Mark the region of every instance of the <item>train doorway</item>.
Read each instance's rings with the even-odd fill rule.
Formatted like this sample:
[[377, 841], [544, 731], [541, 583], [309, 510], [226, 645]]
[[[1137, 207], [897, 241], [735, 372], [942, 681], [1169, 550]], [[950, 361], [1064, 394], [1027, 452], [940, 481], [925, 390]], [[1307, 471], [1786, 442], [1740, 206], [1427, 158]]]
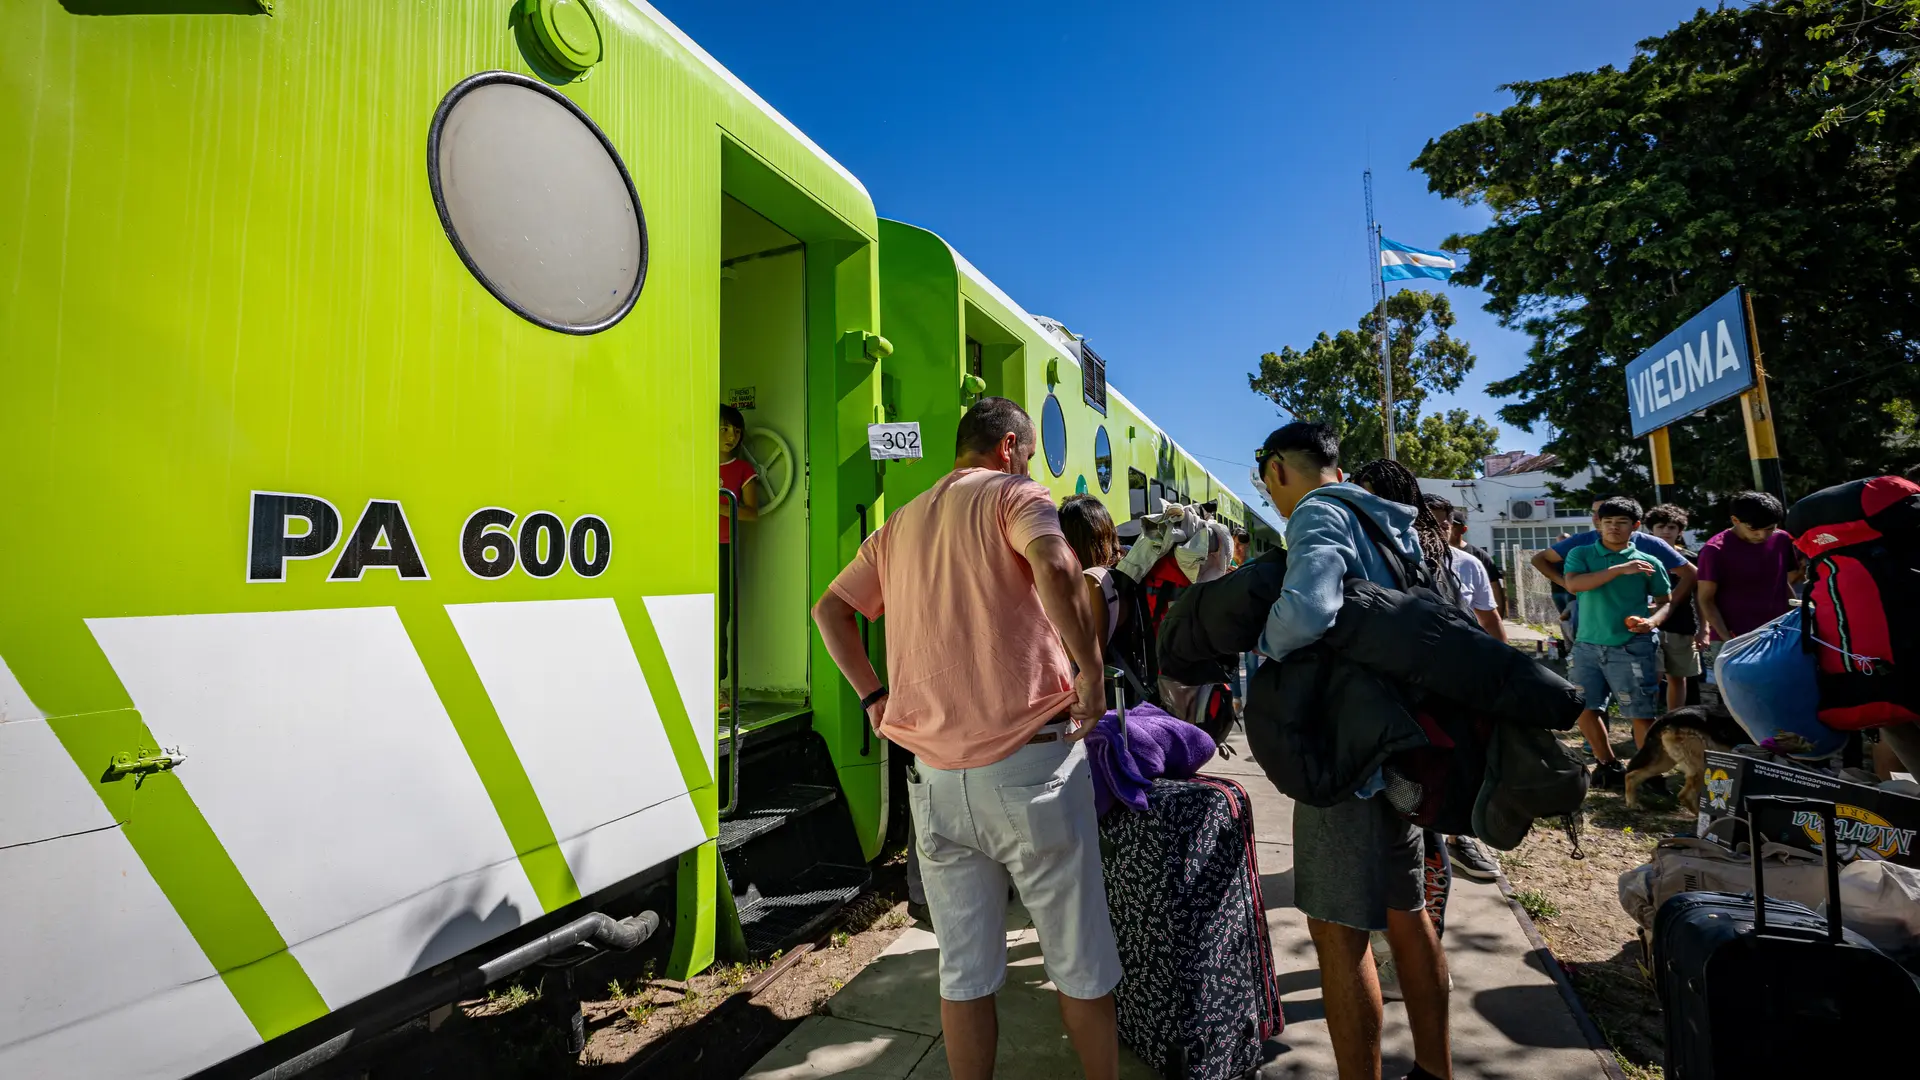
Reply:
[[[728, 538], [723, 504], [721, 567], [722, 594], [732, 594], [739, 617], [731, 635], [721, 634], [722, 705], [737, 686], [740, 728], [749, 730], [806, 712], [810, 700], [808, 542], [807, 431], [806, 249], [802, 241], [730, 196], [723, 196], [720, 304], [720, 399], [745, 421], [744, 434], [734, 456], [751, 464], [756, 491], [744, 495], [738, 536]], [[738, 578], [729, 582], [729, 554]], [[719, 620], [726, 627], [731, 614], [723, 609]]]
[[[736, 526], [722, 521], [718, 593], [733, 602], [720, 613], [721, 680], [717, 776], [721, 789], [718, 845], [726, 897], [717, 955], [729, 959], [762, 959], [815, 933], [870, 880], [856, 815], [877, 818], [871, 795], [848, 782], [847, 772], [876, 773], [877, 767], [842, 771], [834, 760], [832, 739], [840, 730], [832, 689], [816, 701], [811, 607], [817, 588], [815, 513], [832, 516], [832, 500], [813, 485], [809, 465], [819, 433], [831, 448], [833, 429], [812, 415], [823, 376], [837, 374], [831, 343], [822, 351], [812, 320], [824, 317], [819, 289], [838, 286], [815, 262], [833, 263], [834, 242], [811, 235], [804, 205], [781, 202], [794, 191], [769, 185], [743, 197], [722, 194], [719, 278], [719, 387], [723, 449], [729, 443], [726, 421], [738, 419], [745, 430], [731, 464], [722, 450], [722, 486], [741, 490], [747, 512]], [[842, 686], [829, 666], [833, 690]]]

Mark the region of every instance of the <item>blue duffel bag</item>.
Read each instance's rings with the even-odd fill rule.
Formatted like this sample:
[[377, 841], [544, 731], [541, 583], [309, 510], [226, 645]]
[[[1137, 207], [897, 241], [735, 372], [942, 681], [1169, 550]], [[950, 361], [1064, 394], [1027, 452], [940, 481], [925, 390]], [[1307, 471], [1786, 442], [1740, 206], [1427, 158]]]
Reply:
[[1763, 626], [1723, 643], [1714, 665], [1714, 678], [1723, 700], [1737, 722], [1757, 745], [1797, 758], [1822, 758], [1841, 750], [1847, 735], [1820, 722], [1815, 658], [1803, 650], [1801, 611], [1796, 607]]

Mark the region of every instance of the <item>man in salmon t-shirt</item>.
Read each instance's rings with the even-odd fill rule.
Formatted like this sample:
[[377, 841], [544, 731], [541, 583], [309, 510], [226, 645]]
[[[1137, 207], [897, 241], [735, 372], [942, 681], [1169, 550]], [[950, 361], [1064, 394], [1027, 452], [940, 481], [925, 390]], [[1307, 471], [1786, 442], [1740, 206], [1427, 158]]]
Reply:
[[[1068, 1034], [1089, 1079], [1117, 1077], [1117, 1035], [1112, 991], [1122, 974], [1104, 893], [1090, 771], [1082, 743], [1105, 709], [1101, 661], [1077, 558], [1066, 542], [1047, 490], [1026, 475], [1036, 445], [1032, 419], [1013, 401], [988, 396], [975, 404], [960, 421], [954, 470], [921, 495], [891, 513], [813, 609], [824, 642], [881, 736], [914, 753], [908, 796], [928, 903], [939, 936], [941, 1016], [951, 1074], [958, 1080], [991, 1077], [998, 1043], [994, 996], [1006, 977], [1005, 916], [1010, 878], [1033, 919]], [[885, 619], [892, 689], [882, 684], [861, 644], [855, 614]]]

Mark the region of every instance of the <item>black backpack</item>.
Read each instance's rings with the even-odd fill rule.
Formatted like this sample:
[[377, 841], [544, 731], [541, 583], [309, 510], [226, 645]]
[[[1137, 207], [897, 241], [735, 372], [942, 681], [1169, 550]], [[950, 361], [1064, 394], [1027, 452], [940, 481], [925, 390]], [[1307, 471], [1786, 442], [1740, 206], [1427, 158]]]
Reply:
[[1109, 575], [1117, 594], [1118, 616], [1115, 629], [1107, 643], [1106, 662], [1122, 670], [1122, 688], [1130, 708], [1146, 702], [1160, 707], [1159, 681], [1161, 668], [1157, 647], [1158, 629], [1168, 611], [1186, 588], [1170, 575], [1150, 574], [1147, 583], [1137, 582], [1124, 573], [1113, 571]]

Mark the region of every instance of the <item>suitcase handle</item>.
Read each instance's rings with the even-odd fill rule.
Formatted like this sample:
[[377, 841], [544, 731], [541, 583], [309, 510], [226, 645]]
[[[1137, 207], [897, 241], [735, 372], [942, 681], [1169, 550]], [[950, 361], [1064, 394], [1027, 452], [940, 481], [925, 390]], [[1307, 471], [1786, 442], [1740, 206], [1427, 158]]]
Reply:
[[1116, 713], [1117, 725], [1124, 739], [1126, 733], [1127, 724], [1125, 699], [1121, 691], [1121, 679], [1125, 673], [1118, 666], [1108, 665], [1104, 667], [1104, 676], [1109, 699], [1113, 702]]
[[1819, 810], [1822, 820], [1822, 844], [1827, 891], [1827, 936], [1830, 944], [1841, 944], [1844, 940], [1840, 901], [1836, 829], [1837, 805], [1831, 801], [1802, 796], [1776, 795], [1753, 795], [1745, 798], [1755, 906], [1754, 930], [1757, 935], [1765, 932], [1765, 896], [1763, 873], [1765, 837], [1757, 828], [1754, 804], [1771, 804], [1809, 807]]

